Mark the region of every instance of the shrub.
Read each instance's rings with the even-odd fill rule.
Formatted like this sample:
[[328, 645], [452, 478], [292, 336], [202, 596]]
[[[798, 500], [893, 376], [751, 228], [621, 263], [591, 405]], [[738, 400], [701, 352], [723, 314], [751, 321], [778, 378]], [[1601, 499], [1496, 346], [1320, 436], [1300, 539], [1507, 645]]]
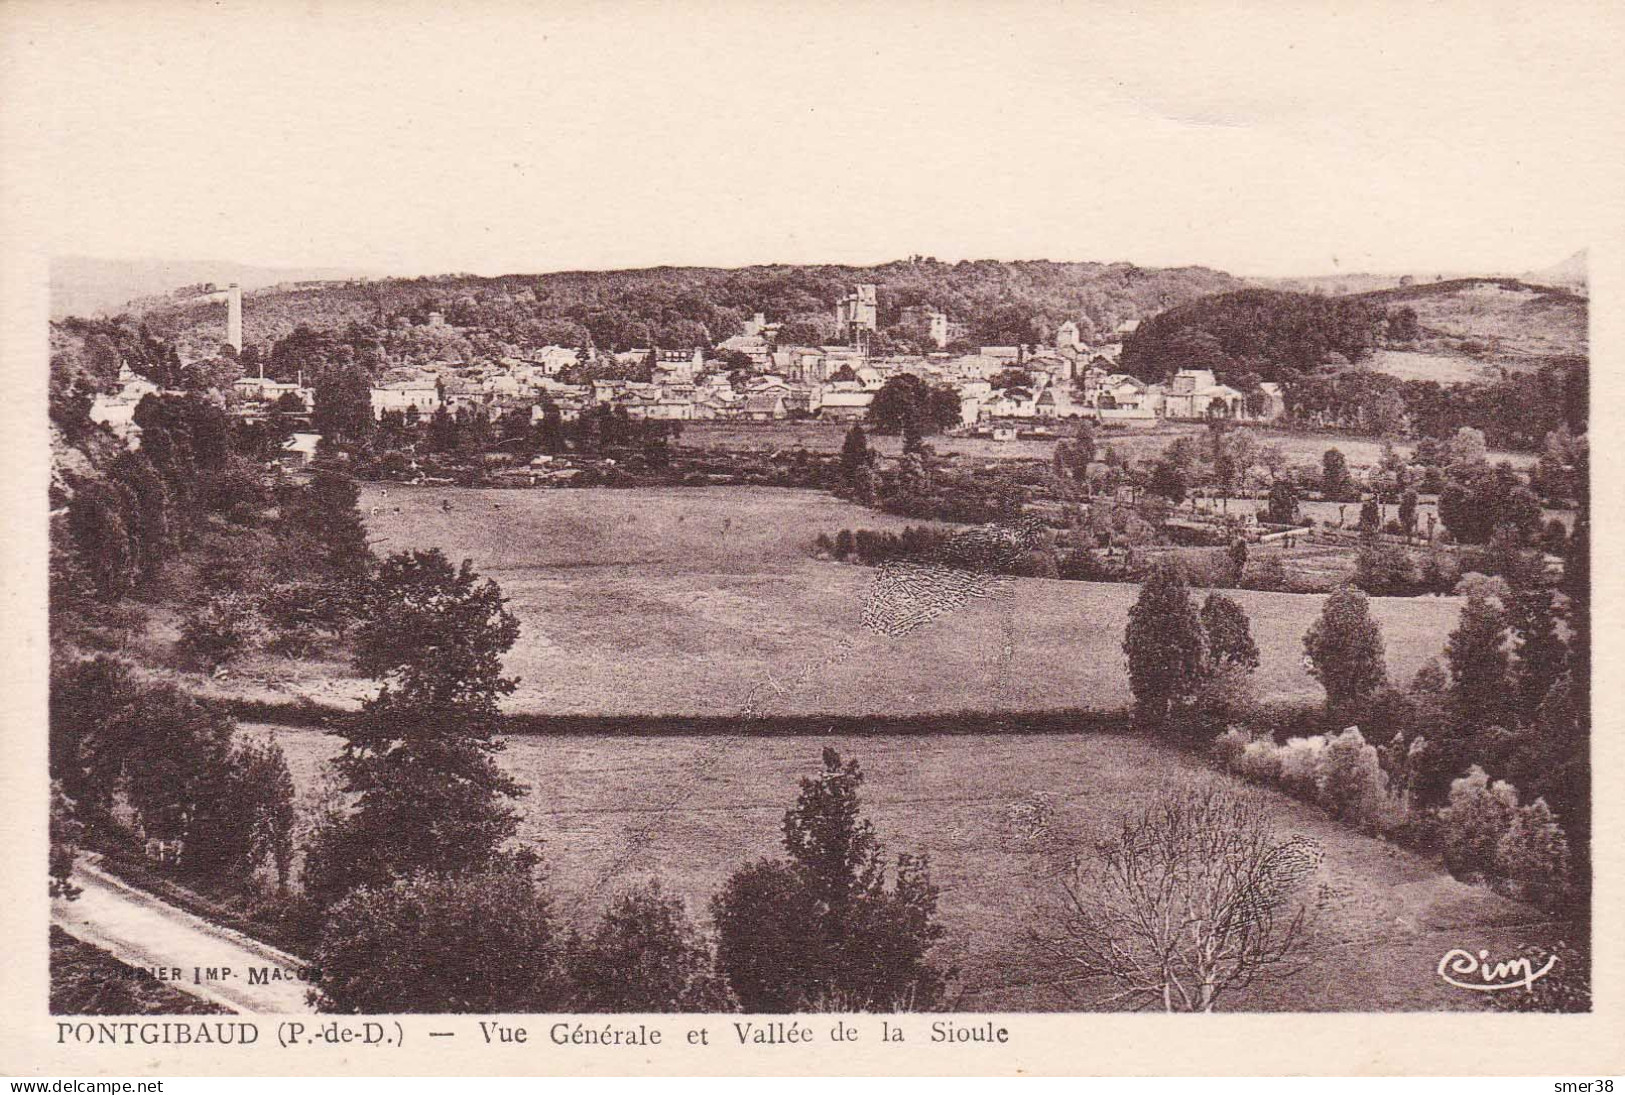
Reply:
[[1470, 571], [1461, 575], [1455, 584], [1452, 591], [1453, 595], [1470, 599], [1475, 597], [1504, 607], [1512, 602], [1512, 593], [1511, 588], [1504, 578], [1475, 571]]
[[1354, 582], [1361, 590], [1373, 595], [1401, 595], [1409, 591], [1416, 583], [1417, 577], [1407, 552], [1392, 545], [1373, 543], [1363, 545], [1358, 552]]
[[1387, 785], [1376, 748], [1367, 743], [1359, 729], [1351, 726], [1329, 740], [1321, 755], [1315, 778], [1317, 801], [1333, 817], [1362, 828], [1377, 828], [1389, 818]]
[[686, 916], [681, 901], [666, 895], [657, 881], [625, 891], [612, 901], [592, 935], [573, 946], [569, 966], [576, 993], [571, 1007], [586, 1012], [666, 1012], [730, 1010], [726, 990], [714, 973], [710, 948]]
[[1426, 589], [1439, 593], [1445, 593], [1452, 590], [1460, 578], [1460, 569], [1459, 562], [1453, 554], [1445, 551], [1435, 550], [1429, 552], [1423, 564], [1420, 582]]
[[1519, 809], [1513, 817], [1509, 827], [1496, 846], [1495, 864], [1498, 872], [1514, 895], [1546, 906], [1562, 906], [1569, 893], [1570, 852], [1566, 836], [1543, 798], [1533, 803]]
[[83, 890], [71, 882], [79, 845], [84, 835], [84, 825], [78, 820], [76, 805], [65, 793], [59, 781], [52, 781], [51, 786], [49, 821], [48, 897], [75, 900]]
[[1243, 666], [1225, 662], [1213, 669], [1197, 688], [1192, 709], [1198, 727], [1207, 733], [1232, 724], [1249, 724], [1258, 702], [1256, 685], [1249, 670]]
[[517, 871], [497, 871], [450, 876], [416, 875], [387, 886], [354, 890], [330, 910], [315, 957], [322, 974], [318, 1003], [321, 1011], [347, 1013], [488, 1013], [558, 1011], [567, 1000], [568, 984], [561, 969], [549, 905], [527, 874]]
[[224, 664], [244, 651], [258, 631], [258, 622], [253, 598], [235, 591], [223, 591], [213, 595], [182, 624], [179, 651], [188, 662], [210, 671]]
[[1280, 750], [1272, 741], [1262, 739], [1249, 742], [1243, 750], [1236, 763], [1237, 774], [1253, 782], [1274, 786], [1280, 782], [1282, 773]]
[[1231, 772], [1237, 771], [1240, 759], [1247, 746], [1251, 741], [1251, 737], [1242, 727], [1232, 726], [1214, 738], [1210, 751], [1213, 761], [1220, 769]]
[[1255, 560], [1244, 574], [1242, 584], [1243, 588], [1267, 591], [1282, 591], [1287, 588], [1288, 579], [1284, 563], [1280, 553], [1272, 553], [1254, 556]]
[[746, 1012], [788, 1013], [806, 1006], [809, 988], [820, 980], [822, 960], [818, 943], [819, 912], [814, 898], [788, 863], [763, 859], [736, 871], [712, 901], [712, 913], [718, 932], [717, 965]]
[[1591, 962], [1588, 945], [1575, 946], [1564, 940], [1557, 940], [1549, 947], [1531, 944], [1519, 948], [1516, 956], [1528, 959], [1535, 971], [1551, 965], [1551, 972], [1523, 991], [1489, 993], [1489, 1002], [1496, 1010], [1518, 1012], [1563, 1013], [1590, 1013], [1593, 1009]]
[[1448, 806], [1440, 811], [1445, 864], [1452, 874], [1465, 880], [1494, 877], [1497, 873], [1497, 856], [1502, 839], [1507, 835], [1518, 811], [1516, 789], [1504, 781], [1491, 782], [1482, 768], [1474, 764], [1465, 776], [1452, 782]]
[[278, 651], [296, 655], [305, 653], [315, 644], [323, 613], [315, 594], [319, 588], [314, 582], [283, 582], [270, 586], [261, 597], [260, 609], [273, 632], [271, 644]]
[[1281, 784], [1284, 790], [1296, 797], [1315, 801], [1318, 793], [1317, 778], [1322, 755], [1328, 741], [1322, 734], [1310, 737], [1289, 739], [1278, 751]]
[[1017, 574], [1026, 577], [1049, 579], [1058, 579], [1060, 575], [1056, 556], [1053, 550], [1039, 549], [1028, 553], [1017, 568]]
[[1234, 585], [1235, 567], [1225, 551], [1204, 549], [1200, 550], [1184, 550], [1179, 553], [1179, 565], [1188, 583], [1194, 587], [1227, 588]]

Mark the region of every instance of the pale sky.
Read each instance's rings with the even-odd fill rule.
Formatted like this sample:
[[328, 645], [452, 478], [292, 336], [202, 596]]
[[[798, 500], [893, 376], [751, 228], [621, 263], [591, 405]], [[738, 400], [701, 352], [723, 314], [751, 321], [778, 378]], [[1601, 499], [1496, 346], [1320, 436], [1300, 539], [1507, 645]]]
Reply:
[[23, 3], [4, 6], [4, 136], [33, 146], [0, 166], [37, 209], [29, 225], [50, 253], [356, 267], [383, 274], [527, 272], [665, 264], [870, 263], [910, 255], [1203, 264], [1253, 276], [1372, 271], [1518, 271], [1552, 264], [1593, 241], [1621, 163], [1615, 69], [1621, 6], [1607, 3], [1083, 4], [1054, 3], [540, 4]]

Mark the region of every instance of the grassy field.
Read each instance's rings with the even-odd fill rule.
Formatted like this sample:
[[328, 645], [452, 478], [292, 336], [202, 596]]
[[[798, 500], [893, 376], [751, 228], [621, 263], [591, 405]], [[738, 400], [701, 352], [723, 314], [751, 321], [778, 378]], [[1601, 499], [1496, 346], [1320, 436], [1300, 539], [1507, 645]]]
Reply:
[[[745, 861], [779, 853], [779, 822], [796, 795], [797, 779], [815, 772], [826, 743], [863, 762], [866, 810], [889, 850], [929, 853], [947, 936], [939, 957], [959, 969], [957, 1007], [966, 1010], [1059, 1010], [1087, 1007], [1098, 991], [1072, 982], [1025, 943], [1053, 886], [1052, 872], [1159, 787], [1207, 774], [1198, 761], [1167, 746], [1124, 734], [1051, 736], [861, 737], [511, 737], [501, 763], [533, 788], [522, 802], [522, 839], [540, 844], [560, 916], [584, 924], [618, 888], [655, 875], [684, 899], [692, 917], [707, 920], [709, 896]], [[1320, 957], [1313, 967], [1286, 984], [1259, 985], [1234, 1001], [1234, 1008], [1282, 1010], [1454, 1009], [1480, 1006], [1476, 995], [1448, 988], [1434, 974], [1438, 959], [1453, 946], [1486, 947], [1498, 954], [1549, 936], [1534, 910], [1448, 878], [1436, 863], [1334, 824], [1316, 809], [1265, 791], [1279, 835], [1301, 834], [1320, 842], [1326, 854], [1326, 898], [1310, 943]], [[308, 812], [318, 794], [323, 764], [336, 740], [317, 731], [247, 725], [245, 730], [273, 732], [287, 753]], [[1033, 842], [1013, 832], [1004, 821], [1005, 807], [1041, 790], [1056, 796], [1052, 832]]]
[[[362, 500], [379, 551], [438, 546], [456, 561], [466, 557], [500, 583], [523, 627], [507, 668], [522, 679], [510, 709], [558, 714], [735, 714], [753, 693], [762, 714], [849, 713], [909, 714], [971, 710], [1117, 709], [1130, 701], [1120, 642], [1137, 586], [1023, 579], [1004, 582], [1002, 595], [970, 600], [904, 635], [889, 638], [861, 624], [878, 571], [812, 559], [807, 552], [817, 534], [848, 528], [897, 529], [908, 523], [816, 492], [767, 488], [708, 488], [479, 491], [369, 486]], [[1317, 698], [1321, 692], [1301, 664], [1301, 637], [1321, 608], [1319, 596], [1234, 591], [1250, 618], [1263, 661], [1257, 680], [1265, 697]], [[1405, 680], [1439, 651], [1460, 610], [1451, 598], [1375, 600], [1374, 613], [1385, 629], [1390, 673]]]
[[1465, 355], [1385, 350], [1378, 350], [1364, 366], [1372, 371], [1385, 373], [1402, 380], [1431, 380], [1443, 384], [1478, 382], [1496, 379], [1498, 372], [1479, 360]]
[[[1021, 579], [1006, 583], [1007, 595], [972, 600], [905, 634], [889, 638], [862, 627], [863, 608], [877, 571], [810, 559], [806, 549], [819, 531], [905, 524], [815, 492], [761, 488], [511, 491], [368, 487], [362, 501], [380, 550], [436, 545], [500, 581], [524, 630], [507, 666], [523, 679], [512, 709], [555, 714], [738, 714], [750, 702], [762, 714], [941, 714], [946, 726], [955, 712], [1121, 708], [1129, 699], [1119, 643], [1135, 587]], [[583, 734], [511, 737], [501, 763], [533, 788], [522, 802], [522, 839], [541, 846], [560, 916], [584, 926], [616, 889], [656, 874], [704, 921], [709, 898], [743, 862], [777, 852], [781, 817], [827, 743], [864, 762], [868, 812], [891, 850], [929, 853], [948, 935], [940, 958], [958, 969], [955, 1007], [970, 1010], [1086, 1009], [1101, 990], [1075, 982], [1027, 943], [1054, 888], [1054, 870], [1159, 787], [1210, 774], [1198, 759], [1146, 738], [1097, 731], [1048, 734], [867, 735]], [[1326, 848], [1325, 903], [1313, 930], [1316, 965], [1289, 983], [1256, 986], [1233, 1007], [1276, 1010], [1475, 1009], [1481, 1000], [1442, 984], [1433, 972], [1442, 953], [1459, 945], [1504, 950], [1549, 934], [1534, 910], [1448, 878], [1433, 861], [1348, 831], [1306, 805], [1265, 792], [1280, 833], [1310, 835]], [[1240, 592], [1261, 651], [1260, 688], [1266, 695], [1316, 698], [1320, 692], [1301, 664], [1301, 635], [1320, 608], [1321, 597]], [[1376, 600], [1393, 676], [1406, 677], [1439, 650], [1459, 608], [1451, 599]], [[307, 820], [330, 790], [325, 774], [337, 740], [317, 730], [245, 724], [245, 731], [274, 733], [288, 755]], [[1031, 841], [1008, 828], [1004, 809], [1038, 791], [1055, 795], [1056, 817], [1049, 834]]]
[[1514, 287], [1475, 282], [1444, 293], [1430, 292], [1427, 286], [1417, 286], [1408, 292], [1403, 290], [1381, 301], [1386, 307], [1409, 305], [1416, 310], [1425, 337], [1437, 335], [1474, 341], [1489, 348], [1490, 356], [1502, 360], [1558, 355], [1582, 355], [1588, 352], [1588, 302], [1569, 293], [1526, 286]]

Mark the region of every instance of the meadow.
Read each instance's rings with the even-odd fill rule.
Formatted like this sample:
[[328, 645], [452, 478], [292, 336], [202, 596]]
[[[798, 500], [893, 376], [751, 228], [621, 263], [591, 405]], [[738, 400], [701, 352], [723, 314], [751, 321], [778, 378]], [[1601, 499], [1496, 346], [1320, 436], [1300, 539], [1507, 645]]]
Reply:
[[[732, 715], [750, 705], [762, 714], [889, 714], [1122, 708], [1131, 701], [1120, 642], [1137, 586], [1022, 578], [998, 583], [996, 595], [956, 603], [936, 619], [896, 636], [864, 626], [864, 611], [879, 576], [873, 569], [813, 559], [809, 552], [816, 535], [846, 528], [901, 529], [908, 521], [846, 503], [820, 492], [762, 487], [478, 491], [374, 485], [361, 498], [376, 551], [435, 546], [499, 582], [521, 624], [521, 636], [505, 664], [521, 681], [508, 709], [553, 714]], [[1321, 608], [1319, 596], [1231, 590], [1248, 614], [1263, 662], [1256, 678], [1264, 698], [1316, 700], [1322, 693], [1302, 663], [1301, 638]], [[1460, 611], [1453, 598], [1374, 599], [1373, 612], [1385, 630], [1390, 676], [1403, 682], [1440, 650]]]
[[1447, 354], [1416, 351], [1385, 350], [1377, 350], [1363, 366], [1371, 371], [1384, 373], [1402, 380], [1431, 380], [1443, 384], [1482, 382], [1496, 379], [1499, 372], [1478, 359], [1462, 354]]
[[[1017, 579], [896, 637], [863, 628], [863, 608], [877, 571], [811, 559], [807, 549], [818, 532], [907, 524], [816, 492], [770, 488], [484, 491], [368, 486], [361, 501], [378, 550], [434, 545], [499, 580], [523, 629], [506, 666], [522, 680], [509, 708], [538, 714], [667, 715], [674, 721], [643, 734], [510, 735], [499, 762], [531, 787], [520, 803], [521, 839], [540, 848], [559, 917], [585, 928], [614, 892], [656, 876], [704, 924], [711, 895], [746, 861], [778, 854], [782, 817], [827, 744], [864, 763], [866, 810], [888, 850], [928, 853], [947, 935], [937, 958], [957, 970], [952, 1008], [983, 1011], [1088, 1009], [1105, 995], [1032, 947], [1056, 893], [1055, 873], [1160, 788], [1197, 778], [1222, 780], [1197, 755], [1111, 727], [1043, 734], [978, 733], [954, 712], [1118, 710], [1130, 701], [1119, 643], [1135, 586]], [[1276, 792], [1259, 791], [1280, 834], [1312, 837], [1327, 853], [1308, 969], [1286, 983], [1260, 983], [1230, 1002], [1238, 1010], [1473, 1009], [1483, 1001], [1437, 979], [1438, 958], [1457, 945], [1503, 951], [1562, 932], [1528, 907], [1450, 878], [1434, 860], [1359, 834]], [[1313, 699], [1321, 694], [1301, 663], [1301, 635], [1320, 608], [1321, 597], [1239, 591], [1263, 656], [1258, 676], [1264, 695]], [[942, 715], [947, 734], [815, 733], [765, 735], [680, 733], [678, 715], [736, 715], [747, 707], [767, 715]], [[1440, 649], [1459, 609], [1451, 598], [1374, 600], [1394, 678], [1405, 678]], [[319, 730], [245, 722], [245, 732], [274, 734], [289, 758], [305, 825], [333, 793], [328, 765], [339, 740]], [[1044, 834], [1024, 835], [1009, 824], [1006, 810], [1040, 792], [1053, 797], [1054, 817]]]
[[[608, 736], [511, 737], [500, 763], [529, 784], [520, 837], [541, 849], [556, 912], [566, 922], [585, 927], [613, 892], [657, 876], [699, 922], [709, 921], [708, 899], [740, 865], [780, 853], [780, 822], [797, 794], [797, 779], [817, 772], [822, 747], [831, 745], [864, 765], [864, 806], [888, 852], [926, 852], [941, 893], [939, 912], [947, 933], [937, 958], [958, 970], [953, 1008], [978, 1011], [1087, 1009], [1103, 990], [1077, 981], [1028, 943], [1055, 891], [1054, 872], [1160, 787], [1195, 778], [1227, 779], [1207, 772], [1198, 758], [1128, 733], [1045, 736], [844, 737]], [[1231, 1002], [1232, 1009], [1285, 1010], [1472, 1009], [1482, 999], [1443, 984], [1434, 972], [1441, 955], [1457, 945], [1508, 953], [1516, 945], [1547, 941], [1557, 930], [1532, 909], [1452, 879], [1434, 861], [1350, 831], [1311, 807], [1263, 790], [1278, 836], [1302, 835], [1319, 842], [1325, 853], [1323, 902], [1309, 935], [1314, 964], [1289, 982], [1257, 985]], [[337, 743], [321, 731], [245, 724], [246, 732], [273, 732], [288, 756], [307, 817], [321, 794], [323, 763]], [[1007, 824], [1005, 809], [1039, 791], [1055, 796], [1050, 831], [1030, 839]]]

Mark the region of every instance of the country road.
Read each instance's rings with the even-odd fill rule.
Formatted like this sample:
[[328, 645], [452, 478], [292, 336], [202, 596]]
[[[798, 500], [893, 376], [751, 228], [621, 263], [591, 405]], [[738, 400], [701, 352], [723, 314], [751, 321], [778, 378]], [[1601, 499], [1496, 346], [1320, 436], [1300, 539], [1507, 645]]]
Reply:
[[[171, 986], [235, 1012], [249, 1014], [304, 1013], [312, 1010], [304, 998], [309, 985], [291, 977], [304, 963], [294, 957], [184, 911], [119, 880], [83, 858], [75, 869], [74, 882], [84, 890], [75, 901], [52, 901], [52, 922], [73, 937], [105, 950], [128, 965], [143, 969], [181, 970]], [[281, 972], [289, 979], [250, 984], [250, 971]], [[194, 968], [230, 972], [195, 983]]]

